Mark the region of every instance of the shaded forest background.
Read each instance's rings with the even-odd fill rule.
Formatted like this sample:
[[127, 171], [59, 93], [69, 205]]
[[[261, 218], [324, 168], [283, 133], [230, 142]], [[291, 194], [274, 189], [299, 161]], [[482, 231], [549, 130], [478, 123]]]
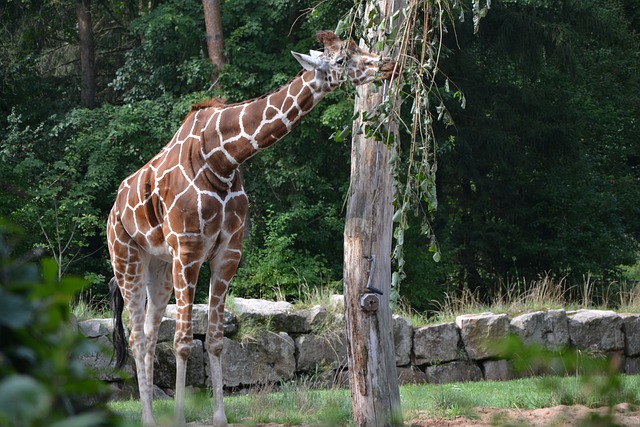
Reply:
[[[430, 309], [448, 293], [465, 288], [489, 296], [506, 283], [526, 284], [544, 274], [561, 279], [568, 288], [590, 280], [602, 287], [640, 279], [637, 266], [640, 223], [640, 12], [636, 0], [495, 0], [475, 35], [470, 12], [449, 31], [440, 68], [467, 98], [464, 110], [444, 86], [441, 92], [456, 124], [439, 123], [435, 129], [438, 140], [437, 212], [432, 224], [443, 256], [438, 264], [431, 258], [419, 215], [405, 235], [406, 278], [400, 290], [405, 301], [417, 310]], [[57, 261], [58, 275], [77, 274], [89, 280], [93, 296], [103, 296], [111, 273], [106, 249], [105, 222], [120, 181], [142, 165], [168, 142], [193, 103], [215, 95], [233, 102], [252, 98], [278, 88], [300, 70], [289, 52], [318, 48], [314, 32], [333, 28], [353, 4], [351, 0], [222, 0], [220, 4], [224, 55], [210, 60], [203, 5], [210, 6], [210, 1], [5, 0], [0, 2], [0, 214], [28, 230], [19, 252], [39, 248]], [[349, 87], [329, 95], [291, 135], [242, 166], [251, 208], [243, 262], [231, 288], [234, 295], [294, 298], [316, 286], [340, 289], [345, 197], [349, 183], [349, 139], [333, 138], [351, 124], [353, 91]], [[201, 299], [208, 286], [198, 286]]]

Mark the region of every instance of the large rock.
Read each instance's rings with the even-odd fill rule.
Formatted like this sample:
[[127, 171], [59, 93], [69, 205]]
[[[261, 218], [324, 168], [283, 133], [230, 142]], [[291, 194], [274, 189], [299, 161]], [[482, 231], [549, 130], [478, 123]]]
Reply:
[[569, 330], [567, 317], [565, 310], [549, 310], [523, 314], [512, 319], [510, 325], [512, 332], [519, 336], [523, 343], [529, 345], [538, 345], [548, 349], [555, 350], [568, 346], [570, 341], [569, 336]]
[[234, 335], [238, 331], [239, 327], [238, 319], [231, 311], [224, 309], [224, 321], [223, 332], [224, 336], [230, 337]]
[[239, 317], [263, 319], [268, 318], [275, 318], [279, 316], [283, 316], [289, 313], [293, 307], [291, 303], [284, 301], [270, 301], [262, 299], [247, 299], [237, 297], [233, 299], [233, 307], [234, 311]]
[[640, 374], [640, 358], [636, 357], [629, 357], [624, 359], [623, 368], [623, 372], [626, 374], [632, 375], [636, 375]]
[[[174, 388], [176, 379], [176, 365], [175, 354], [172, 342], [163, 342], [157, 344], [156, 351], [156, 356], [154, 362], [154, 383], [162, 388]], [[204, 352], [202, 340], [193, 340], [192, 350], [189, 358], [187, 362], [186, 385], [200, 387], [205, 384], [204, 361]]]
[[174, 318], [167, 317], [163, 317], [163, 318], [159, 327], [158, 336], [158, 342], [173, 342], [175, 333], [176, 321]]
[[343, 333], [322, 336], [312, 335], [301, 335], [295, 339], [296, 353], [296, 370], [299, 372], [311, 372], [324, 371], [330, 369], [336, 369], [347, 365], [347, 358], [346, 339]]
[[579, 349], [599, 353], [621, 350], [624, 348], [624, 336], [622, 330], [623, 321], [621, 317], [613, 311], [601, 310], [580, 310], [569, 318], [569, 326], [570, 340], [572, 345]]
[[625, 356], [630, 357], [634, 357], [640, 355], [640, 314], [620, 314], [622, 321], [622, 328], [624, 333], [625, 345], [624, 343]]
[[[194, 335], [205, 335], [208, 327], [208, 304], [194, 304], [192, 311], [192, 327]], [[231, 312], [225, 309], [224, 314], [224, 336], [232, 336], [238, 329], [238, 320]], [[165, 316], [171, 319], [176, 319], [177, 309], [175, 304], [169, 304], [165, 311]]]
[[480, 360], [490, 358], [494, 358], [500, 356], [499, 343], [507, 336], [509, 329], [509, 317], [505, 314], [482, 313], [482, 314], [463, 315], [456, 318], [456, 324], [460, 331], [461, 337], [466, 351], [469, 357], [474, 360]]
[[283, 316], [276, 316], [273, 320], [273, 326], [276, 330], [288, 333], [289, 334], [306, 334], [318, 329], [327, 321], [328, 315], [327, 310], [323, 307], [319, 305], [314, 306], [314, 307], [296, 310], [288, 312]]
[[415, 329], [413, 342], [415, 363], [417, 365], [433, 365], [459, 359], [462, 352], [460, 344], [460, 335], [454, 323], [446, 323], [437, 325], [429, 325]]
[[422, 384], [427, 382], [427, 377], [426, 373], [415, 367], [411, 366], [405, 367], [397, 367], [396, 369], [398, 380], [399, 385], [414, 384]]
[[291, 303], [284, 301], [277, 301], [277, 302], [260, 299], [248, 299], [236, 297], [233, 301], [233, 309], [235, 314], [242, 320], [249, 320], [261, 323], [270, 324], [274, 329], [276, 324], [280, 326], [286, 323], [287, 314], [294, 308]]
[[511, 380], [517, 377], [512, 368], [511, 362], [504, 360], [486, 360], [482, 362], [482, 369], [484, 373], [484, 379], [488, 381], [504, 381]]
[[78, 327], [82, 334], [89, 338], [96, 338], [102, 336], [107, 336], [111, 334], [113, 330], [113, 323], [112, 319], [91, 319], [78, 322]]
[[[294, 375], [296, 367], [295, 354], [295, 343], [289, 335], [283, 332], [279, 333], [265, 332], [252, 341], [241, 343], [224, 337], [224, 345], [222, 355], [222, 368], [224, 385], [228, 387], [237, 387], [243, 385], [265, 384], [289, 379]], [[212, 385], [209, 377], [208, 358], [205, 358], [205, 362], [207, 377], [207, 385]]]
[[111, 335], [113, 330], [113, 324], [112, 319], [92, 319], [78, 322], [77, 327], [80, 332], [88, 338], [89, 345], [86, 347], [86, 351], [79, 356], [79, 360], [82, 362], [96, 373], [97, 378], [104, 381], [116, 381], [121, 379], [121, 371], [126, 376], [133, 376], [134, 368], [133, 358], [129, 357], [124, 367], [120, 370], [116, 370], [115, 365], [115, 360], [112, 356], [113, 352], [113, 347], [111, 339]]
[[[121, 374], [115, 367], [115, 359], [111, 357], [112, 351], [112, 345], [110, 340], [105, 334], [89, 340], [89, 346], [85, 347], [88, 350], [79, 356], [79, 360], [96, 372], [97, 378], [104, 381], [115, 381], [121, 379]], [[129, 357], [126, 363], [122, 370], [126, 375], [133, 376], [134, 368], [133, 359]]]
[[261, 299], [256, 299], [234, 298], [234, 311], [240, 318], [251, 319], [263, 323], [268, 323], [272, 329], [290, 334], [307, 334], [320, 327], [327, 320], [328, 314], [325, 308], [319, 305], [310, 308], [300, 309], [294, 309], [293, 304], [283, 301], [279, 301], [275, 302]]
[[413, 343], [413, 328], [411, 323], [409, 320], [397, 315], [393, 315], [393, 334], [396, 366], [405, 366], [410, 364], [411, 360], [411, 355]]
[[456, 382], [460, 382], [479, 381], [483, 379], [482, 371], [475, 363], [468, 361], [454, 361], [449, 363], [439, 365], [429, 366], [426, 369], [426, 375], [428, 383], [439, 383], [437, 384]]
[[[194, 335], [205, 335], [208, 325], [208, 306], [205, 304], [194, 304], [192, 310], [192, 327]], [[176, 304], [169, 304], [165, 311], [165, 316], [172, 319], [176, 319], [177, 313], [177, 308]]]

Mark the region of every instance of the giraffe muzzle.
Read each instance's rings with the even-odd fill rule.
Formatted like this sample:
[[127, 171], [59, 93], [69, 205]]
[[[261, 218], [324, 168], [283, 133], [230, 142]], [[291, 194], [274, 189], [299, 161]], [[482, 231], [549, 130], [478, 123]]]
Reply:
[[381, 62], [380, 69], [380, 80], [391, 80], [398, 77], [400, 73], [399, 72], [399, 64], [395, 61], [388, 58], [384, 58]]

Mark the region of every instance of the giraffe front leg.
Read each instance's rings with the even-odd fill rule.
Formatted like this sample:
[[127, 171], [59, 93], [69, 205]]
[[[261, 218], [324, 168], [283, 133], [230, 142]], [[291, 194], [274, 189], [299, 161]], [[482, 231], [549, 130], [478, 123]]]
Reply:
[[213, 402], [213, 427], [227, 427], [227, 420], [224, 408], [223, 393], [223, 380], [221, 360], [221, 355], [223, 348], [223, 330], [224, 308], [224, 301], [228, 285], [225, 281], [213, 277], [212, 274], [210, 289], [216, 291], [215, 293], [211, 292], [209, 310], [209, 321], [206, 339], [206, 349], [209, 358], [210, 376], [212, 384]]
[[[210, 375], [212, 383], [213, 397], [213, 427], [227, 427], [227, 420], [224, 409], [223, 394], [223, 380], [221, 358], [223, 347], [224, 305], [229, 284], [236, 270], [241, 258], [241, 248], [236, 249], [228, 248], [211, 261], [211, 276], [209, 300], [208, 324], [206, 342], [206, 349], [209, 357]], [[240, 235], [236, 240], [241, 244], [242, 236]]]
[[173, 265], [173, 277], [174, 289], [176, 300], [176, 329], [174, 339], [174, 350], [176, 358], [175, 412], [175, 418], [176, 426], [180, 427], [185, 425], [184, 405], [185, 399], [186, 373], [187, 361], [191, 353], [193, 340], [192, 319], [192, 310], [196, 285], [201, 264], [200, 262], [189, 261], [177, 259]]

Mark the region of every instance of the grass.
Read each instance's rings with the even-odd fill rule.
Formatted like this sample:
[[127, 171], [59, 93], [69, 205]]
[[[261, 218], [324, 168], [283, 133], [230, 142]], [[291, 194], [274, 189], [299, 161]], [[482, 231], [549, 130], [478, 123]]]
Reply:
[[[606, 378], [595, 375], [585, 377], [576, 375], [566, 377], [540, 377], [501, 382], [484, 382], [437, 385], [408, 385], [401, 388], [402, 407], [405, 419], [430, 417], [443, 418], [462, 416], [472, 418], [477, 407], [507, 408], [524, 410], [555, 406], [580, 404], [592, 407], [612, 405], [623, 402], [640, 404], [640, 376], [615, 376], [613, 380], [622, 382], [613, 392]], [[559, 308], [570, 310], [582, 308], [612, 308], [622, 312], [640, 312], [640, 286], [635, 284], [612, 284], [607, 288], [586, 277], [581, 287], [569, 287], [564, 279], [555, 279], [543, 275], [537, 280], [526, 284], [523, 280], [503, 286], [489, 301], [467, 290], [446, 296], [435, 315], [428, 317], [401, 304], [399, 314], [409, 318], [415, 327], [430, 323], [453, 321], [457, 315], [490, 311], [514, 316], [526, 312]], [[267, 387], [242, 396], [230, 396], [225, 399], [227, 417], [231, 423], [246, 425], [269, 422], [290, 425], [331, 426], [352, 426], [351, 403], [348, 390], [341, 389], [319, 390], [307, 384], [286, 382], [276, 389]], [[212, 412], [210, 397], [205, 393], [190, 395], [186, 406], [187, 422], [207, 422]], [[305, 289], [297, 302], [298, 309], [321, 305], [334, 315], [338, 312], [329, 303], [331, 291], [326, 289], [316, 290]], [[112, 407], [134, 425], [138, 425], [140, 410], [139, 401], [111, 403]], [[172, 426], [173, 401], [158, 401], [153, 408], [160, 426]], [[263, 329], [269, 329], [269, 324], [253, 325], [243, 323], [244, 330], [238, 334], [249, 340]], [[333, 325], [323, 325], [324, 334], [328, 332]], [[228, 307], [233, 309], [233, 297], [229, 297]]]
[[72, 303], [71, 310], [74, 316], [80, 321], [98, 318], [111, 318], [111, 313], [108, 301], [101, 299], [94, 298], [94, 295], [82, 293], [75, 302]]
[[[503, 382], [492, 382], [488, 381], [439, 385], [432, 384], [403, 386], [400, 391], [404, 418], [408, 420], [417, 417], [449, 418], [459, 416], [474, 417], [474, 407], [518, 408], [522, 410], [565, 405], [581, 404], [592, 408], [624, 402], [636, 404], [640, 403], [640, 376], [621, 376], [621, 390], [608, 396], [598, 392], [599, 377], [553, 377], [529, 378]], [[230, 423], [249, 425], [268, 422], [290, 425], [335, 426], [352, 426], [351, 405], [349, 391], [344, 389], [312, 390], [297, 386], [293, 383], [285, 383], [276, 391], [265, 389], [242, 396], [230, 396], [225, 398], [226, 413]], [[189, 396], [186, 406], [188, 422], [206, 422], [212, 414], [211, 402], [208, 395], [202, 393]], [[139, 419], [140, 406], [138, 401], [112, 402], [111, 407], [133, 423]], [[171, 426], [173, 401], [156, 401], [153, 407], [161, 426]]]
[[501, 283], [494, 294], [489, 297], [465, 288], [459, 291], [447, 293], [441, 302], [434, 302], [438, 308], [428, 316], [413, 311], [408, 304], [400, 304], [398, 313], [411, 320], [415, 327], [431, 324], [453, 322], [458, 315], [488, 312], [499, 314], [507, 314], [512, 317], [529, 312], [556, 309], [574, 310], [583, 309], [607, 309], [630, 313], [640, 313], [640, 282], [609, 282], [608, 284], [598, 283], [590, 276], [585, 276], [580, 286], [569, 286], [565, 278], [555, 278], [545, 274], [533, 281], [528, 282], [523, 278], [510, 283]]
[[[348, 425], [351, 415], [351, 404], [348, 390], [340, 390], [336, 389], [325, 391], [299, 388], [294, 385], [284, 384], [277, 393], [267, 388], [257, 391], [253, 391], [246, 395], [225, 397], [225, 410], [229, 423], [236, 424], [251, 425], [257, 423], [264, 423], [273, 422], [291, 425], [309, 424], [329, 426]], [[211, 401], [207, 393], [188, 395], [185, 406], [187, 422], [205, 422], [211, 417], [212, 411]], [[121, 414], [126, 420], [135, 422], [139, 420], [141, 410], [139, 401], [131, 400], [130, 401], [114, 402], [110, 404], [113, 410]], [[154, 402], [154, 413], [160, 426], [172, 426], [173, 401], [166, 400]]]
[[636, 404], [640, 402], [638, 391], [640, 384], [640, 376], [626, 376], [621, 378], [623, 383], [621, 392], [609, 396], [598, 393], [598, 382], [603, 381], [602, 377], [593, 377], [586, 381], [581, 377], [551, 377], [531, 378], [500, 382], [483, 381], [479, 382], [439, 385], [411, 385], [402, 388], [403, 409], [408, 416], [426, 412], [435, 417], [472, 416], [474, 407], [518, 408], [524, 410], [564, 405], [583, 405], [593, 408], [624, 402]]

